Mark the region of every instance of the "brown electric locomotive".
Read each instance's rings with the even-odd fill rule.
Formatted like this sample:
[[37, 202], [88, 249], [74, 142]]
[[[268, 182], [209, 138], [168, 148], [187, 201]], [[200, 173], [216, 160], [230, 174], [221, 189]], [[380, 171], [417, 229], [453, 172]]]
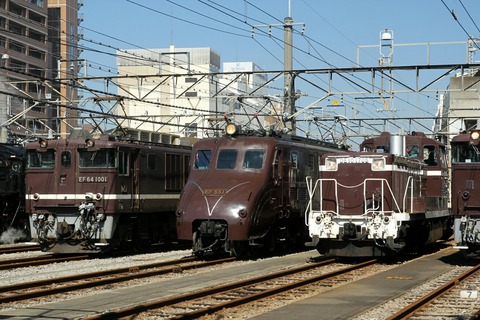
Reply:
[[27, 158], [26, 177], [26, 210], [30, 218], [31, 233], [33, 240], [39, 242], [43, 250], [57, 253], [98, 252], [105, 252], [122, 247], [134, 247], [143, 248], [146, 244], [163, 243], [176, 239], [175, 220], [175, 209], [183, 186], [186, 180], [191, 147], [132, 141], [123, 141], [113, 136], [101, 135], [97, 140], [74, 131], [69, 139], [41, 140], [26, 145]]
[[467, 253], [475, 252], [480, 254], [480, 194], [477, 185], [480, 185], [480, 130], [474, 130], [470, 132], [458, 135], [452, 138], [451, 143], [451, 175], [452, 213], [454, 217], [454, 227], [455, 241], [460, 249], [463, 249]]
[[333, 256], [378, 256], [391, 255], [404, 250], [413, 250], [452, 235], [452, 219], [448, 205], [449, 192], [446, 155], [444, 145], [433, 139], [428, 138], [422, 133], [413, 133], [409, 135], [393, 135], [389, 133], [383, 133], [379, 136], [365, 140], [360, 146], [362, 151], [342, 154], [330, 154], [323, 156], [321, 160], [319, 177], [312, 176], [307, 179], [310, 198], [307, 221], [312, 242], [308, 245], [316, 247], [321, 254]]
[[209, 253], [228, 253], [235, 256], [255, 254], [257, 250], [289, 250], [299, 244], [303, 247], [308, 236], [304, 220], [304, 215], [308, 197], [304, 177], [318, 173], [318, 157], [324, 153], [340, 150], [338, 145], [292, 136], [282, 136], [275, 132], [240, 132], [238, 126], [230, 122], [226, 128], [226, 136], [199, 140], [193, 147], [189, 178], [183, 191], [176, 211], [178, 236], [179, 240], [191, 240], [193, 244], [193, 252], [197, 257]]

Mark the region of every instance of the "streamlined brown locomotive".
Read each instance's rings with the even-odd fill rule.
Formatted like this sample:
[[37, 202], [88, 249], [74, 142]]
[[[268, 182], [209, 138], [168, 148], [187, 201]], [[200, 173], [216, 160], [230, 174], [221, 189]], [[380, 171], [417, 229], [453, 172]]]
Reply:
[[179, 240], [189, 240], [193, 242], [193, 253], [199, 257], [209, 252], [218, 253], [228, 253], [235, 256], [247, 255], [258, 250], [287, 250], [299, 245], [303, 247], [308, 236], [304, 215], [308, 200], [305, 176], [318, 174], [318, 159], [323, 153], [342, 150], [335, 144], [291, 136], [283, 136], [275, 132], [239, 131], [239, 127], [232, 123], [226, 126], [226, 136], [200, 140], [193, 147], [189, 178], [183, 190], [177, 210], [177, 227]]
[[106, 134], [94, 139], [86, 135], [73, 132], [69, 139], [41, 140], [26, 144], [26, 210], [30, 218], [32, 240], [40, 242], [42, 250], [58, 253], [97, 252], [106, 252], [118, 247], [131, 246], [141, 247], [151, 244], [176, 240], [175, 219], [175, 209], [182, 189], [186, 180], [191, 147], [135, 141], [122, 140]]
[[319, 177], [312, 175], [307, 179], [310, 202], [306, 213], [311, 243], [321, 254], [335, 256], [377, 256], [392, 255], [404, 250], [413, 250], [451, 236], [453, 220], [448, 206], [449, 192], [446, 151], [444, 145], [433, 139], [428, 138], [422, 133], [413, 133], [409, 135], [393, 135], [389, 133], [383, 133], [379, 136], [365, 140], [360, 146], [360, 152], [324, 155], [321, 159]]

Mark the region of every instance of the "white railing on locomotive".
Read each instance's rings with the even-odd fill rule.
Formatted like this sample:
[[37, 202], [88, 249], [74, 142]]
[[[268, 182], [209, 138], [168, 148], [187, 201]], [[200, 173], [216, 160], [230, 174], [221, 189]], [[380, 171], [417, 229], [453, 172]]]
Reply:
[[[407, 212], [407, 202], [408, 192], [410, 189], [410, 208], [409, 212], [413, 212], [413, 198], [414, 192], [413, 177], [409, 176], [406, 183], [403, 197], [402, 201], [403, 207], [403, 211], [400, 207], [391, 187], [389, 183], [386, 179], [382, 178], [369, 178], [365, 179], [364, 184], [364, 203], [366, 203], [366, 196], [367, 182], [370, 181], [381, 182], [381, 194], [380, 199], [385, 199], [385, 190], [384, 185], [386, 185], [391, 196], [393, 201], [398, 213], [403, 212]], [[365, 208], [365, 212], [364, 215], [369, 215], [367, 214], [377, 212], [380, 210], [375, 210], [374, 203], [375, 196], [376, 195], [372, 194], [372, 209]], [[382, 207], [380, 211], [384, 213], [386, 212], [384, 205], [384, 201], [381, 202]], [[391, 213], [395, 213], [394, 209], [387, 212]]]
[[[317, 179], [312, 187], [312, 180], [311, 176], [306, 176], [306, 182], [309, 199], [306, 209], [305, 216], [305, 224], [309, 227], [309, 220], [310, 212], [314, 212], [319, 213], [324, 212], [323, 207], [323, 186], [322, 181], [330, 181], [330, 180], [335, 182], [334, 187], [335, 185], [335, 195], [336, 211], [328, 211], [337, 216], [339, 215], [339, 206], [337, 184], [335, 179]], [[318, 186], [319, 188], [318, 192], [319, 196], [319, 209], [315, 210], [313, 207], [313, 202]]]
[[[471, 244], [476, 244], [480, 243], [480, 217], [464, 215], [460, 219], [460, 224], [458, 227], [459, 231], [459, 235], [454, 236], [457, 243], [466, 244], [470, 243]], [[456, 246], [456, 248], [463, 249], [468, 249], [468, 246]]]
[[[340, 203], [338, 197], [338, 192], [339, 186], [343, 188], [351, 189], [359, 187], [363, 184], [363, 199], [364, 203], [367, 203], [367, 182], [381, 182], [381, 193], [378, 199], [385, 199], [385, 186], [390, 194], [398, 213], [402, 212], [402, 211], [388, 181], [383, 178], [367, 178], [362, 183], [352, 186], [348, 186], [341, 184], [335, 179], [331, 178], [317, 179], [314, 185], [311, 177], [307, 175], [306, 181], [309, 198], [305, 214], [305, 223], [308, 227], [309, 221], [310, 213], [317, 213], [326, 212], [323, 208], [323, 182], [334, 182], [334, 190], [336, 207], [335, 211], [327, 211], [338, 217], [340, 216]], [[375, 206], [375, 195], [372, 193], [372, 208], [365, 207], [364, 210], [363, 216], [368, 216], [372, 214], [380, 212], [383, 214], [394, 214], [394, 210], [385, 211], [385, 201], [379, 201], [380, 208]], [[403, 198], [403, 213], [407, 207], [407, 200], [408, 192], [410, 189], [410, 213], [413, 209], [413, 197], [414, 191], [413, 178], [409, 176], [406, 183]], [[315, 199], [315, 194], [318, 194], [318, 199], [319, 209], [312, 207]]]

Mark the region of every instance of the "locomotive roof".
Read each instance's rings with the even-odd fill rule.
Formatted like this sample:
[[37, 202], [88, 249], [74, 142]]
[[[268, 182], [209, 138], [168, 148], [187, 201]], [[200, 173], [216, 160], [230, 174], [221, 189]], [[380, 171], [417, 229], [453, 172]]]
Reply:
[[[150, 147], [159, 147], [180, 149], [191, 150], [190, 146], [160, 143], [146, 141], [142, 141], [131, 139], [121, 139], [117, 136], [106, 134], [102, 134], [96, 139], [92, 139], [95, 143], [96, 147], [101, 146], [105, 147], [108, 146], [127, 146]], [[85, 136], [80, 134], [81, 135], [74, 135], [66, 139], [58, 139], [48, 140], [49, 146], [60, 146], [67, 145], [70, 143], [77, 143], [77, 147], [86, 147], [86, 141]], [[38, 140], [33, 142], [29, 142], [26, 146], [26, 148], [31, 149], [37, 149], [39, 145]]]
[[1, 143], [0, 146], [0, 158], [4, 159], [11, 158], [13, 154], [13, 156], [22, 156], [25, 154], [25, 150], [23, 147], [11, 144], [7, 144]]
[[[385, 145], [389, 145], [390, 143], [390, 137], [396, 135], [389, 132], [383, 132], [379, 135], [374, 137], [368, 138], [365, 139], [360, 145], [360, 150], [362, 150], [364, 146], [368, 144]], [[412, 133], [404, 135], [402, 136], [408, 137], [412, 137], [422, 139], [427, 139], [433, 141], [439, 145], [443, 145], [444, 144], [439, 141], [428, 137], [422, 132], [412, 132]]]
[[469, 133], [462, 133], [453, 137], [452, 137], [451, 141], [452, 143], [459, 142], [469, 142], [471, 138]]
[[234, 136], [224, 135], [220, 137], [208, 138], [202, 139], [196, 142], [196, 144], [205, 141], [215, 141], [225, 139], [239, 140], [244, 141], [253, 140], [257, 141], [262, 140], [266, 142], [268, 141], [272, 141], [290, 143], [298, 143], [316, 146], [323, 147], [335, 148], [341, 150], [348, 150], [345, 146], [325, 141], [298, 136], [294, 136], [286, 134], [282, 135], [263, 135], [243, 134], [239, 134]]

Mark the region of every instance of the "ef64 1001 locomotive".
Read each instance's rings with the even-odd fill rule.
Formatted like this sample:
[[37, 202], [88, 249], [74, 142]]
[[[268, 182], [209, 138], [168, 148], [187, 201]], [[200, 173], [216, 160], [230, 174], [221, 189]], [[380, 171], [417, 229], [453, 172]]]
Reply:
[[308, 244], [315, 247], [321, 254], [336, 256], [379, 256], [395, 254], [399, 251], [421, 247], [452, 235], [452, 218], [448, 207], [449, 189], [445, 146], [434, 139], [427, 138], [423, 133], [414, 133], [410, 135], [393, 135], [386, 132], [377, 137], [365, 140], [360, 146], [362, 152], [350, 152], [343, 154], [328, 154], [321, 158], [319, 177], [312, 176], [307, 179], [310, 200], [306, 216], [312, 241]]
[[191, 240], [193, 244], [193, 254], [200, 256], [208, 252], [221, 253], [227, 252], [235, 256], [243, 256], [257, 250], [288, 250], [299, 244], [303, 247], [308, 235], [304, 221], [304, 214], [307, 203], [307, 194], [305, 177], [318, 172], [318, 157], [326, 152], [339, 151], [339, 145], [321, 142], [293, 136], [280, 136], [273, 131], [269, 133], [253, 131], [241, 132], [233, 122], [226, 126], [226, 136], [199, 140], [193, 147], [189, 178], [183, 191], [176, 211], [178, 236], [180, 240]]
[[44, 250], [58, 253], [97, 252], [105, 252], [118, 247], [134, 245], [140, 247], [149, 244], [176, 240], [175, 219], [175, 209], [183, 186], [186, 180], [191, 147], [147, 143], [132, 141], [122, 141], [108, 135], [103, 135], [98, 139], [93, 139], [87, 135], [77, 134], [67, 139], [51, 140], [41, 140], [26, 145], [27, 166], [26, 171], [26, 210], [30, 218], [32, 239], [39, 242]]

